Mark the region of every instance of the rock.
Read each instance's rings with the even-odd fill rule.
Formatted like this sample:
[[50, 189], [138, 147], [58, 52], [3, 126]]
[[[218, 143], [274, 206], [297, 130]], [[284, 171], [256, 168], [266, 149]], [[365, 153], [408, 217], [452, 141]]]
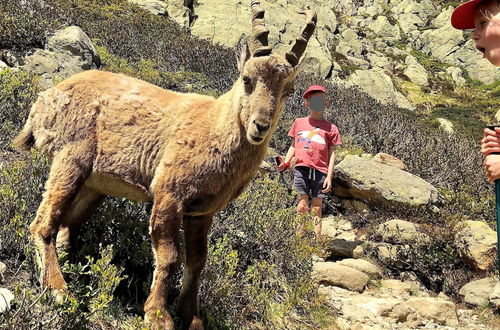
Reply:
[[392, 298], [380, 298], [363, 295], [358, 295], [348, 299], [349, 304], [344, 305], [342, 308], [343, 316], [350, 320], [362, 321], [369, 320], [376, 321], [377, 324], [380, 324], [380, 318], [386, 317], [396, 322], [406, 322], [417, 318], [416, 312], [404, 302], [398, 299]]
[[93, 68], [97, 68], [100, 64], [100, 60], [98, 55], [88, 36], [79, 28], [75, 26], [72, 26], [59, 31], [52, 37], [48, 41], [46, 50], [38, 50], [25, 58], [24, 69], [33, 73], [41, 76], [40, 84], [43, 88], [47, 89], [53, 86], [55, 81], [59, 81], [79, 72]]
[[354, 241], [342, 239], [333, 239], [325, 243], [325, 249], [328, 254], [328, 258], [352, 258], [354, 249], [358, 246], [364, 242], [358, 241]]
[[376, 68], [375, 69], [365, 70], [357, 70], [348, 77], [348, 82], [357, 86], [372, 97], [384, 104], [390, 104], [407, 109], [414, 110], [415, 106], [413, 105], [400, 93], [395, 88], [391, 78], [380, 69]]
[[0, 283], [3, 283], [5, 280], [4, 273], [6, 270], [6, 265], [4, 263], [0, 262]]
[[468, 220], [459, 224], [457, 233], [455, 237], [456, 243], [463, 258], [463, 260], [476, 269], [481, 270], [487, 270], [494, 265], [496, 259], [497, 249], [497, 237], [496, 232], [491, 229], [486, 223], [479, 221], [474, 221]]
[[368, 206], [364, 203], [361, 201], [353, 199], [344, 199], [342, 200], [341, 201], [341, 206], [347, 210], [358, 213], [368, 213], [370, 210]]
[[391, 5], [393, 5], [390, 9], [391, 12], [397, 14], [414, 14], [418, 16], [422, 20], [426, 20], [432, 15], [436, 12], [436, 8], [434, 4], [431, 0], [404, 0], [398, 1], [391, 0]]
[[368, 28], [372, 30], [377, 36], [387, 40], [400, 40], [400, 35], [399, 26], [391, 24], [386, 16], [380, 15], [372, 23], [368, 24]]
[[379, 153], [374, 156], [373, 160], [379, 162], [379, 163], [391, 166], [407, 171], [408, 169], [407, 167], [401, 160], [394, 156], [384, 153]]
[[494, 287], [488, 298], [489, 298], [489, 302], [498, 310], [500, 310], [500, 282], [497, 281], [497, 282]]
[[357, 259], [362, 258], [365, 256], [365, 250], [363, 246], [364, 245], [359, 245], [353, 250], [352, 255], [353, 253], [353, 258]]
[[450, 134], [454, 133], [454, 127], [453, 123], [449, 120], [444, 118], [437, 118], [436, 120], [439, 125], [440, 129], [441, 129], [445, 132], [449, 133]]
[[361, 271], [345, 266], [332, 262], [318, 262], [313, 265], [313, 273], [312, 275], [316, 282], [329, 285], [338, 286], [353, 291], [362, 292], [369, 281], [369, 277]]
[[81, 67], [84, 71], [93, 68], [95, 63], [99, 63], [100, 61], [99, 56], [89, 37], [87, 35], [82, 29], [76, 26], [71, 26], [64, 29], [57, 31], [52, 37], [48, 39], [47, 46], [47, 50], [54, 52], [67, 52], [81, 60]]
[[167, 5], [168, 4], [163, 1], [159, 0], [130, 0], [128, 1], [136, 4], [140, 7], [150, 12], [155, 15], [166, 16], [168, 16], [167, 9]]
[[405, 58], [405, 63], [407, 67], [403, 73], [414, 83], [421, 86], [428, 86], [428, 74], [426, 69], [419, 63], [415, 57], [410, 55]]
[[[215, 44], [221, 44], [228, 47], [234, 47], [243, 33], [250, 35], [251, 10], [248, 2], [236, 0], [216, 1], [199, 0], [192, 3], [196, 18], [191, 24], [191, 33], [203, 39], [209, 39]], [[265, 23], [270, 32], [268, 37], [269, 45], [273, 45], [273, 51], [283, 55], [290, 49], [296, 38], [300, 36], [305, 23], [305, 16], [300, 14], [307, 7], [304, 3], [297, 1], [274, 1], [260, 0], [261, 6], [265, 11]], [[333, 37], [331, 31], [335, 31], [337, 27], [337, 21], [330, 5], [319, 0], [312, 0], [306, 4], [316, 10], [318, 17], [318, 23], [315, 33], [309, 41], [307, 49], [307, 57], [304, 61], [304, 69], [324, 78], [330, 73], [332, 66], [331, 56], [327, 45], [331, 44]]]
[[385, 165], [372, 160], [368, 160], [355, 156], [347, 155], [342, 162], [337, 165], [335, 169], [333, 188], [334, 194], [339, 197], [348, 197], [358, 199], [372, 203], [378, 203], [388, 206], [417, 207], [426, 205], [429, 206], [439, 204], [441, 200], [438, 190], [429, 183], [422, 179], [412, 174], [391, 166]]
[[477, 280], [470, 282], [465, 285], [460, 289], [459, 294], [463, 297], [463, 301], [468, 304], [477, 307], [483, 307], [488, 306], [490, 296], [494, 288], [498, 283], [498, 280], [491, 278], [482, 278], [484, 279]]
[[333, 216], [329, 216], [322, 219], [322, 228], [321, 233], [324, 239], [327, 243], [333, 241], [337, 240], [348, 241], [355, 241], [356, 233], [354, 229], [353, 231], [352, 225], [348, 220]]
[[377, 279], [381, 278], [382, 273], [379, 267], [365, 260], [359, 259], [352, 259], [348, 258], [337, 262], [337, 264], [350, 267], [354, 269], [356, 269], [364, 273], [370, 277], [372, 279]]
[[381, 224], [380, 224], [376, 231], [377, 234], [382, 237], [382, 241], [389, 243], [404, 244], [423, 243], [427, 243], [431, 241], [430, 237], [424, 233], [420, 232], [416, 224], [407, 221], [396, 219], [394, 219]]
[[446, 69], [446, 73], [447, 73], [451, 76], [453, 80], [458, 86], [462, 86], [466, 84], [466, 81], [464, 77], [463, 76], [463, 72], [461, 68], [457, 67], [449, 67]]
[[14, 298], [14, 296], [11, 291], [5, 288], [0, 288], [0, 313], [3, 313], [9, 310], [10, 310], [10, 304], [11, 302]]
[[432, 320], [442, 325], [453, 326], [458, 326], [458, 321], [457, 314], [455, 310], [455, 306], [452, 302], [444, 300], [433, 298], [423, 298], [417, 297], [415, 298], [411, 298], [405, 302], [419, 313], [421, 317]]
[[399, 14], [398, 22], [399, 20], [399, 25], [404, 33], [408, 33], [415, 30], [418, 30], [419, 27], [424, 25], [425, 23], [417, 14], [411, 13], [404, 13], [400, 15]]
[[9, 67], [7, 64], [2, 61], [0, 61], [0, 71]]
[[387, 264], [392, 264], [401, 266], [402, 265], [400, 261], [398, 259], [398, 247], [391, 244], [381, 243], [383, 244], [380, 244], [376, 245], [376, 249], [378, 256], [378, 258], [382, 261]]
[[496, 81], [500, 80], [500, 68], [493, 66], [487, 59], [483, 58], [481, 53], [475, 48], [475, 44], [473, 40], [469, 40], [459, 48], [448, 55], [444, 60], [444, 61], [458, 65], [464, 68], [472, 79], [478, 80], [486, 84], [490, 84]]
[[389, 293], [395, 296], [406, 297], [410, 295], [412, 291], [413, 287], [408, 283], [393, 279], [387, 279], [385, 280], [381, 280], [381, 287], [382, 285], [381, 291]]

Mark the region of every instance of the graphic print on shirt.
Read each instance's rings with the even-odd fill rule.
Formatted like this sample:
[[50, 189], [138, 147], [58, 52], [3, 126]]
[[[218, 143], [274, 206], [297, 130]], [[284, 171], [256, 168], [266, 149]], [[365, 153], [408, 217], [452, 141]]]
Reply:
[[326, 144], [326, 142], [320, 134], [318, 133], [320, 129], [321, 128], [317, 127], [313, 130], [309, 131], [302, 131], [297, 134], [300, 136], [297, 141], [298, 142], [305, 141], [307, 142], [305, 146], [303, 147], [306, 149], [312, 149], [308, 146], [312, 143], [310, 142], [315, 142], [321, 144]]

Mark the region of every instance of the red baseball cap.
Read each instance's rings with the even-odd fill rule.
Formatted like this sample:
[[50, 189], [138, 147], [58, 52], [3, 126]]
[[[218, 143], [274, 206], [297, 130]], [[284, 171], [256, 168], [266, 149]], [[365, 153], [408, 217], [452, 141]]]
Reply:
[[486, 0], [471, 0], [457, 7], [453, 12], [451, 18], [451, 23], [454, 28], [462, 30], [471, 29], [475, 28], [474, 18], [476, 9], [479, 4]]
[[319, 91], [320, 92], [326, 93], [326, 89], [323, 86], [319, 85], [311, 85], [304, 94], [303, 97], [306, 98], [307, 98], [310, 93]]

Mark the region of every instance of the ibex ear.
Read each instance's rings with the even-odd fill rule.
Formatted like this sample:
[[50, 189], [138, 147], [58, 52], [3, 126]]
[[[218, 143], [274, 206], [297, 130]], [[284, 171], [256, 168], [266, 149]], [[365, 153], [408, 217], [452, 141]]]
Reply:
[[237, 51], [240, 55], [238, 62], [238, 68], [240, 73], [241, 73], [246, 62], [251, 56], [251, 54], [248, 46], [247, 39], [245, 34], [242, 34], [239, 39], [237, 47]]

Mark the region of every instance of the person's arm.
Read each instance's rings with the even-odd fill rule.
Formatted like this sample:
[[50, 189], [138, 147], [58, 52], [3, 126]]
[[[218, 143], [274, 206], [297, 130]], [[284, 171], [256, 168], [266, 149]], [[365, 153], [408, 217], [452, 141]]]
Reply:
[[330, 146], [329, 151], [329, 155], [330, 159], [329, 160], [328, 171], [327, 176], [323, 185], [323, 188], [326, 188], [321, 192], [325, 193], [328, 193], [331, 189], [332, 185], [331, 181], [332, 181], [335, 163], [335, 146]]
[[280, 164], [279, 169], [281, 171], [282, 171], [287, 168], [288, 168], [293, 157], [294, 157], [295, 151], [294, 143], [295, 143], [294, 139], [292, 139], [292, 143], [288, 151], [282, 164]]
[[484, 168], [486, 172], [487, 181], [492, 184], [496, 179], [500, 179], [500, 155], [492, 153], [500, 153], [500, 127], [498, 127], [493, 130], [486, 128], [484, 130], [484, 137], [482, 141], [481, 148], [481, 153], [485, 156], [484, 163]]

